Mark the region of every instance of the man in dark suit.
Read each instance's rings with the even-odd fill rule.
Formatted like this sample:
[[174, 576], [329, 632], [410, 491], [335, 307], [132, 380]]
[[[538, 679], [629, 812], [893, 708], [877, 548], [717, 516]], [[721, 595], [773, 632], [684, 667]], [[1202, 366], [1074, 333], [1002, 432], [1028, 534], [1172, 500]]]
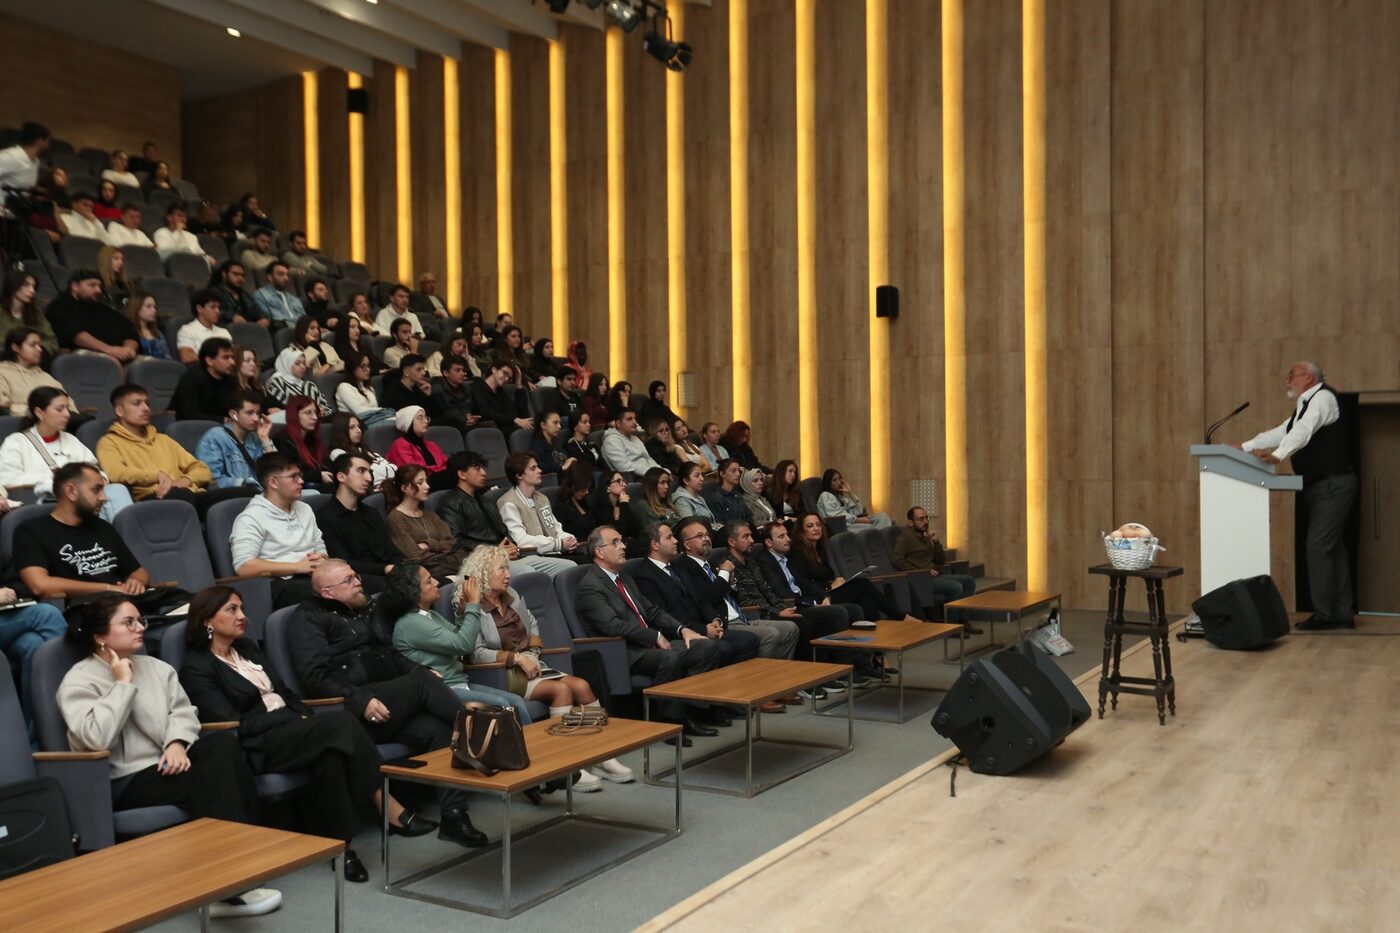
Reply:
[[[610, 525], [599, 525], [589, 536], [586, 547], [594, 565], [580, 582], [576, 597], [576, 611], [584, 629], [594, 636], [621, 637], [626, 643], [631, 672], [651, 677], [657, 685], [714, 669], [720, 654], [716, 642], [687, 628], [664, 610], [645, 597], [634, 582], [622, 570], [626, 555], [622, 535]], [[715, 736], [717, 731], [701, 724], [683, 703], [668, 701], [656, 704], [657, 717], [683, 724], [683, 742], [686, 736]]]

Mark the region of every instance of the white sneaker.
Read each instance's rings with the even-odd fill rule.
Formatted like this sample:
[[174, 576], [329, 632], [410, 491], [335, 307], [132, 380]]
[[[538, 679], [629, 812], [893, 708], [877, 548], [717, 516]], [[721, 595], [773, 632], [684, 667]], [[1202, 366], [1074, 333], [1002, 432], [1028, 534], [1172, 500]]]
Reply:
[[624, 765], [614, 758], [599, 763], [591, 767], [588, 771], [595, 776], [610, 781], [623, 784], [632, 782], [636, 779], [633, 770]]
[[267, 914], [279, 908], [282, 902], [282, 893], [276, 889], [258, 888], [211, 904], [209, 913], [212, 918], [257, 916]]
[[586, 793], [599, 792], [602, 788], [602, 781], [596, 776], [585, 770], [576, 773], [573, 783], [573, 789], [578, 792]]

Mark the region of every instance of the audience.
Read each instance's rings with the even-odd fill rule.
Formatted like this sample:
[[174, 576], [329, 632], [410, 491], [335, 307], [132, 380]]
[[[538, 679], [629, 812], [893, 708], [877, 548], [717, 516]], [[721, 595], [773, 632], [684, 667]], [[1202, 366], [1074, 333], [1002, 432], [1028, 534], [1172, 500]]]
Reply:
[[599, 429], [603, 429], [611, 425], [612, 416], [607, 406], [606, 399], [608, 392], [607, 377], [601, 373], [592, 373], [589, 378], [582, 399], [583, 410], [590, 415], [593, 422]]
[[631, 403], [632, 388], [630, 382], [620, 381], [613, 385], [612, 389], [607, 391], [605, 408], [610, 414], [609, 420], [617, 418], [622, 410], [631, 408]]
[[278, 262], [276, 255], [272, 252], [272, 236], [268, 229], [259, 229], [251, 233], [250, 240], [250, 248], [245, 249], [238, 258], [242, 263], [248, 272], [268, 271], [271, 265]]
[[333, 462], [343, 454], [352, 453], [362, 457], [369, 463], [374, 487], [393, 476], [397, 468], [385, 458], [365, 445], [363, 428], [358, 417], [343, 411], [333, 415], [329, 458]]
[[764, 495], [766, 475], [763, 471], [757, 468], [744, 469], [741, 475], [740, 486], [744, 503], [755, 525], [760, 527], [778, 519], [778, 515], [772, 505]]
[[153, 241], [162, 261], [167, 261], [172, 256], [178, 253], [197, 255], [212, 263], [199, 242], [197, 236], [187, 230], [187, 214], [182, 204], [175, 203], [168, 207], [165, 214], [166, 224], [155, 232]]
[[[807, 512], [798, 516], [795, 525], [796, 540], [788, 554], [790, 569], [798, 584], [808, 598], [819, 599], [826, 596], [838, 603], [859, 605], [864, 619], [901, 619], [905, 621], [920, 621], [914, 617], [901, 611], [882, 589], [865, 577], [848, 581], [833, 570], [827, 557], [827, 534], [824, 521], [818, 514]], [[775, 546], [770, 542], [770, 551]]]
[[633, 499], [627, 487], [627, 483], [621, 472], [604, 470], [600, 475], [598, 485], [593, 489], [588, 501], [591, 524], [595, 527], [606, 524], [615, 528], [630, 541], [641, 533], [642, 527], [632, 506]]
[[204, 340], [199, 347], [197, 363], [189, 367], [178, 382], [172, 399], [178, 420], [200, 419], [217, 422], [222, 421], [228, 411], [230, 397], [238, 390], [237, 363], [232, 344], [226, 337], [216, 336]]
[[275, 443], [278, 451], [289, 458], [300, 471], [304, 485], [314, 490], [323, 487], [329, 487], [335, 480], [326, 465], [328, 460], [320, 431], [320, 414], [315, 402], [306, 396], [297, 395], [288, 400], [286, 412], [286, 431]]
[[332, 295], [330, 287], [323, 278], [308, 278], [305, 284], [305, 296], [303, 300], [306, 316], [313, 318], [321, 325], [323, 331], [335, 333], [342, 317], [341, 313], [331, 307]]
[[638, 421], [647, 426], [648, 433], [652, 433], [650, 426], [653, 421], [660, 420], [668, 427], [678, 417], [667, 404], [668, 390], [666, 383], [660, 380], [655, 380], [648, 385], [648, 397], [636, 406]]
[[682, 517], [697, 517], [703, 520], [708, 527], [717, 527], [720, 523], [716, 521], [711, 509], [703, 497], [704, 481], [703, 467], [695, 463], [687, 463], [680, 471], [678, 488], [672, 493], [671, 502], [677, 514]]
[[329, 417], [333, 412], [316, 383], [307, 377], [307, 366], [304, 352], [288, 345], [276, 358], [274, 375], [267, 381], [266, 392], [269, 400], [277, 405], [286, 408], [293, 397], [304, 396], [312, 400], [322, 417]]
[[[555, 515], [563, 530], [574, 536], [576, 540], [585, 540], [590, 532], [600, 523], [594, 516], [592, 497], [595, 489], [594, 471], [580, 462], [562, 472]], [[623, 514], [635, 521], [630, 509], [622, 509]], [[606, 476], [621, 479], [620, 474], [610, 473]], [[625, 496], [625, 480], [623, 484]]]
[[729, 454], [725, 447], [720, 443], [721, 430], [715, 422], [706, 422], [701, 429], [701, 440], [700, 451], [706, 462], [710, 473], [718, 470], [720, 462], [729, 458]]
[[41, 367], [44, 353], [41, 332], [26, 326], [17, 326], [5, 333], [3, 359], [0, 363], [0, 409], [7, 408], [10, 415], [25, 415], [27, 411], [27, 401], [34, 390], [45, 387], [62, 391], [62, 384]]
[[[33, 390], [27, 397], [25, 416], [16, 432], [9, 435], [0, 446], [0, 485], [11, 494], [26, 488], [35, 499], [46, 500], [55, 494], [54, 471], [73, 463], [85, 463], [97, 467], [97, 457], [73, 434], [68, 432], [72, 415], [72, 401], [60, 386], [43, 386]], [[109, 485], [101, 516], [109, 521], [132, 501], [130, 493], [124, 485]], [[0, 501], [7, 493], [0, 492]]]
[[381, 487], [389, 510], [387, 522], [391, 541], [403, 559], [417, 562], [428, 569], [439, 582], [446, 582], [451, 575], [456, 573], [466, 556], [451, 528], [438, 515], [424, 507], [429, 494], [427, 471], [422, 465], [407, 465], [400, 467], [393, 478], [384, 482]]
[[772, 482], [768, 491], [768, 498], [777, 517], [785, 521], [789, 521], [805, 509], [802, 498], [798, 468], [795, 461], [789, 459], [779, 460], [772, 477]]
[[546, 379], [557, 379], [556, 368], [553, 359], [553, 341], [547, 338], [543, 338], [534, 344], [533, 348], [529, 355], [529, 366], [527, 376], [528, 380], [533, 383], [538, 383]]
[[266, 391], [260, 379], [260, 366], [255, 350], [248, 347], [235, 347], [234, 351], [238, 364], [236, 375], [239, 388], [249, 393], [258, 399], [263, 411], [273, 423], [284, 423], [283, 409], [275, 403], [269, 403]]
[[[20, 137], [18, 143], [0, 151], [0, 193], [6, 188], [22, 190], [31, 189], [37, 185], [42, 156], [48, 151], [51, 135], [47, 127], [33, 122], [26, 122], [20, 129]], [[10, 199], [7, 194], [0, 197], [0, 216], [7, 217], [13, 216], [5, 205]]]
[[181, 363], [192, 364], [198, 359], [200, 349], [207, 340], [218, 338], [227, 341], [232, 341], [231, 333], [220, 323], [222, 311], [218, 293], [212, 289], [205, 289], [194, 292], [192, 302], [194, 318], [180, 327], [176, 334], [176, 348]]
[[257, 197], [251, 193], [245, 193], [240, 199], [238, 206], [244, 215], [246, 225], [243, 229], [247, 230], [262, 229], [273, 232], [277, 229], [269, 215], [261, 209]]
[[386, 577], [401, 557], [394, 552], [386, 519], [377, 508], [362, 504], [373, 490], [373, 475], [369, 459], [358, 452], [342, 452], [334, 459], [332, 465], [336, 483], [334, 495], [316, 514], [327, 553], [331, 558], [347, 562], [360, 576], [363, 587], [368, 593], [378, 593], [383, 589]]
[[419, 291], [411, 296], [411, 307], [420, 320], [424, 320], [428, 316], [433, 317], [444, 323], [450, 323], [451, 314], [437, 294], [437, 276], [432, 272], [422, 272], [418, 278]]
[[346, 379], [336, 388], [335, 403], [342, 413], [348, 412], [356, 416], [364, 426], [394, 419], [395, 409], [380, 406], [371, 379], [373, 365], [370, 356], [362, 351], [350, 351], [343, 362]]
[[394, 342], [384, 350], [383, 357], [384, 363], [391, 368], [399, 367], [403, 359], [411, 355], [422, 357], [418, 354], [419, 340], [413, 333], [413, 324], [404, 318], [396, 318], [390, 323], [389, 332]]
[[566, 359], [564, 367], [573, 372], [576, 380], [576, 385], [582, 389], [592, 389], [592, 384], [594, 373], [587, 367], [587, 347], [585, 342], [581, 340], [575, 340], [568, 343]]
[[0, 340], [12, 329], [22, 326], [36, 330], [40, 335], [45, 354], [50, 358], [57, 354], [59, 347], [57, 340], [45, 314], [36, 301], [37, 281], [34, 275], [22, 269], [12, 269], [5, 274], [3, 288], [0, 292]]
[[251, 322], [270, 329], [271, 323], [244, 288], [246, 271], [243, 263], [233, 260], [229, 260], [219, 264], [210, 285], [218, 298], [220, 309], [219, 324], [226, 326], [235, 323]]
[[530, 380], [526, 379], [530, 369], [531, 359], [525, 348], [523, 334], [520, 328], [513, 324], [508, 324], [497, 335], [491, 357], [493, 363], [498, 363], [510, 366], [512, 371], [511, 382], [522, 390]]
[[63, 349], [83, 350], [107, 356], [121, 366], [135, 358], [139, 344], [136, 332], [129, 319], [101, 300], [102, 286], [99, 274], [91, 270], [78, 269], [70, 274], [67, 293], [56, 298], [45, 311], [60, 345]]
[[351, 294], [346, 302], [347, 319], [352, 318], [358, 322], [360, 333], [365, 336], [383, 336], [388, 332], [378, 325], [371, 310], [367, 294], [358, 291]]
[[[93, 210], [96, 217], [105, 223], [120, 220], [122, 213], [122, 209], [118, 202], [118, 189], [116, 184], [110, 180], [104, 179], [99, 184], [97, 197], [93, 205]], [[106, 229], [104, 225], [103, 236], [99, 238], [106, 242]]]
[[13, 563], [8, 555], [0, 553], [0, 647], [3, 651], [1, 661], [18, 669], [18, 689], [22, 712], [31, 740], [34, 732], [31, 675], [33, 656], [44, 643], [63, 636], [68, 629], [63, 615], [54, 605], [42, 602], [21, 606], [13, 605], [21, 599], [17, 588], [21, 586]]
[[479, 424], [481, 418], [471, 410], [471, 389], [467, 362], [462, 356], [452, 355], [443, 360], [440, 375], [431, 379], [432, 392], [431, 401], [437, 413], [431, 423], [452, 427], [465, 433]]
[[630, 480], [638, 479], [651, 469], [659, 467], [649, 454], [637, 428], [636, 414], [629, 408], [615, 409], [613, 424], [604, 434], [601, 445], [601, 452], [606, 463], [613, 469], [621, 472]]
[[95, 211], [93, 195], [85, 192], [74, 192], [71, 201], [71, 210], [60, 213], [60, 218], [69, 236], [82, 237], [106, 243], [106, 230], [104, 220]]
[[673, 439], [669, 422], [660, 416], [652, 418], [645, 422], [645, 427], [648, 438], [645, 443], [647, 452], [658, 465], [676, 475], [685, 461]]
[[310, 574], [327, 559], [326, 547], [312, 509], [302, 500], [302, 471], [291, 457], [278, 451], [261, 456], [256, 462], [257, 482], [262, 491], [253, 497], [233, 522], [230, 537], [232, 565], [238, 577], [270, 576], [274, 609], [295, 605], [313, 595]]
[[736, 460], [724, 459], [718, 463], [718, 485], [710, 490], [706, 498], [716, 522], [724, 524], [734, 521], [742, 521], [752, 524], [753, 520], [739, 484], [742, 476], [742, 468]]
[[569, 438], [563, 445], [566, 458], [572, 459], [591, 470], [600, 466], [602, 458], [600, 449], [591, 441], [592, 421], [591, 416], [585, 411], [581, 411], [574, 417], [573, 426]]
[[510, 561], [512, 573], [541, 572], [552, 577], [576, 564], [570, 560], [533, 553], [523, 553], [512, 540], [495, 503], [486, 497], [487, 475], [485, 460], [476, 451], [460, 451], [449, 458], [447, 470], [458, 482], [443, 496], [437, 508], [437, 513], [450, 529], [459, 547], [469, 555], [478, 547], [490, 546], [504, 549]]
[[422, 356], [415, 353], [399, 357], [395, 368], [384, 376], [382, 393], [383, 405], [396, 411], [412, 405], [423, 407], [431, 424], [442, 403], [433, 397], [433, 384], [426, 374], [426, 367]]
[[322, 339], [322, 330], [318, 320], [308, 315], [303, 315], [297, 319], [293, 326], [293, 335], [289, 346], [302, 350], [304, 358], [313, 377], [318, 377], [332, 373], [343, 372], [344, 362], [332, 346]]
[[730, 457], [738, 461], [744, 469], [758, 469], [765, 473], [771, 473], [770, 469], [762, 464], [750, 445], [751, 429], [745, 421], [735, 421], [727, 428], [722, 436], [722, 441]]
[[129, 168], [129, 154], [123, 150], [117, 149], [110, 153], [110, 167], [103, 170], [100, 177], [117, 185], [135, 188], [141, 187], [139, 181], [135, 175]]
[[247, 485], [260, 486], [257, 476], [256, 463], [259, 458], [277, 450], [270, 436], [272, 424], [261, 411], [258, 399], [246, 390], [238, 389], [229, 395], [225, 417], [222, 425], [210, 429], [202, 436], [195, 449], [195, 457], [209, 468], [215, 489]]
[[435, 379], [443, 374], [443, 367], [448, 359], [455, 357], [462, 359], [465, 373], [475, 378], [480, 378], [480, 371], [475, 371], [468, 357], [468, 347], [466, 335], [459, 331], [455, 331], [449, 334], [443, 346], [436, 350], [425, 361], [427, 374]]
[[641, 495], [630, 504], [642, 529], [659, 522], [669, 524], [679, 521], [680, 515], [672, 504], [670, 494], [673, 480], [670, 472], [661, 468], [655, 468], [646, 472], [642, 482]]
[[930, 589], [940, 604], [974, 595], [976, 588], [975, 578], [964, 574], [943, 573], [939, 569], [945, 562], [945, 550], [936, 532], [930, 526], [929, 517], [925, 509], [915, 506], [907, 511], [908, 525], [901, 529], [892, 549], [892, 562], [897, 571], [928, 572]]
[[331, 269], [311, 252], [305, 232], [300, 230], [292, 230], [287, 236], [288, 249], [282, 254], [282, 259], [293, 276], [325, 276], [331, 273]]
[[102, 285], [102, 300], [108, 305], [120, 311], [124, 310], [133, 288], [125, 272], [125, 255], [119, 248], [112, 246], [105, 246], [98, 251], [98, 270]]
[[827, 469], [823, 474], [816, 512], [823, 518], [845, 518], [849, 524], [867, 524], [879, 529], [892, 527], [893, 522], [886, 513], [869, 514], [861, 501], [850, 488], [839, 471], [834, 469]]
[[514, 543], [521, 549], [533, 549], [534, 553], [568, 555], [577, 552], [579, 543], [575, 537], [564, 530], [555, 517], [548, 500], [537, 491], [543, 475], [534, 456], [528, 453], [517, 453], [508, 457], [505, 463], [506, 478], [511, 487], [498, 501], [499, 513]]
[[140, 204], [132, 202], [122, 204], [120, 219], [109, 222], [106, 229], [106, 242], [109, 248], [140, 247], [154, 248], [154, 243], [141, 228], [142, 212]]
[[255, 292], [253, 298], [254, 302], [262, 313], [270, 322], [273, 329], [291, 326], [304, 316], [305, 310], [301, 301], [291, 289], [290, 277], [287, 265], [275, 259], [266, 265], [266, 284]]
[[129, 169], [133, 172], [147, 172], [154, 173], [160, 165], [166, 165], [168, 176], [168, 164], [158, 161], [158, 148], [154, 142], [148, 140], [143, 143], [141, 156], [134, 156], [129, 159]]
[[688, 425], [682, 418], [675, 418], [670, 425], [674, 446], [674, 453], [684, 462], [692, 462], [704, 468], [708, 468], [708, 462], [691, 433]]
[[411, 331], [414, 336], [420, 339], [428, 336], [418, 316], [409, 310], [410, 292], [406, 286], [397, 283], [390, 292], [389, 304], [380, 310], [375, 318], [377, 332], [383, 334], [392, 334], [395, 320], [400, 319], [407, 320], [411, 326]]
[[138, 336], [138, 356], [155, 359], [171, 360], [175, 358], [171, 351], [165, 335], [162, 330], [158, 306], [154, 296], [138, 289], [131, 296], [128, 302], [129, 317]]
[[534, 421], [528, 417], [523, 394], [507, 388], [513, 380], [513, 368], [507, 363], [491, 362], [484, 378], [472, 383], [472, 410], [480, 416], [483, 424], [495, 426], [507, 437], [517, 428], [533, 428]]
[[137, 163], [149, 164], [147, 159], [132, 159], [130, 163], [133, 171], [148, 171], [150, 176], [142, 186], [144, 191], [149, 192], [153, 190], [174, 190], [171, 172], [168, 162], [162, 160], [155, 162], [153, 166], [148, 169], [139, 167]]
[[575, 461], [560, 447], [561, 421], [559, 414], [553, 411], [546, 411], [539, 417], [531, 439], [530, 453], [534, 455], [543, 474], [557, 474], [571, 465]]
[[428, 416], [421, 406], [411, 405], [397, 410], [394, 423], [400, 434], [391, 445], [387, 453], [387, 459], [397, 467], [413, 465], [423, 467], [427, 473], [430, 488], [434, 491], [450, 488], [455, 482], [455, 477], [446, 469], [447, 457], [441, 447], [427, 437], [429, 426]]

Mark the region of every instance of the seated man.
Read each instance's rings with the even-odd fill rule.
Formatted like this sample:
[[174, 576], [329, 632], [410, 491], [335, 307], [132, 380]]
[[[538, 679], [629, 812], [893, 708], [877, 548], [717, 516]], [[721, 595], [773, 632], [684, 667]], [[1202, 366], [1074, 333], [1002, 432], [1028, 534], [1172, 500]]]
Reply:
[[187, 230], [187, 215], [183, 204], [176, 202], [167, 207], [165, 226], [155, 231], [154, 244], [163, 262], [178, 253], [186, 253], [199, 256], [212, 264], [212, 261], [199, 243], [197, 236]]
[[418, 316], [420, 321], [426, 321], [430, 316], [436, 319], [445, 334], [451, 318], [451, 314], [437, 294], [437, 276], [431, 272], [423, 272], [418, 279], [419, 291], [411, 296], [410, 307]]
[[[394, 651], [375, 623], [372, 606], [355, 571], [344, 561], [329, 559], [321, 562], [312, 574], [313, 597], [301, 603], [287, 630], [288, 646], [305, 698], [343, 697], [346, 709], [365, 720], [365, 724], [376, 744], [395, 742], [407, 744], [417, 753], [449, 746], [455, 717], [462, 704], [437, 675]], [[483, 846], [488, 838], [472, 826], [467, 813], [467, 795], [463, 790], [440, 790], [441, 818], [438, 837], [465, 846]], [[406, 813], [402, 821], [408, 833], [414, 833], [414, 822], [425, 818]]]
[[422, 407], [432, 423], [438, 414], [440, 402], [433, 398], [432, 385], [426, 373], [426, 363], [422, 356], [415, 353], [405, 355], [399, 359], [397, 370], [385, 374], [379, 400], [382, 406], [396, 411], [414, 405]]
[[499, 514], [517, 548], [540, 554], [571, 555], [579, 550], [579, 543], [574, 536], [565, 531], [554, 515], [547, 499], [537, 491], [544, 476], [534, 456], [528, 453], [517, 453], [508, 457], [505, 463], [506, 478], [512, 488], [498, 499]]
[[527, 414], [523, 393], [512, 394], [506, 387], [513, 382], [514, 370], [509, 363], [492, 362], [481, 380], [472, 383], [472, 409], [480, 415], [482, 424], [495, 426], [508, 438], [517, 428], [533, 428], [534, 422]]
[[40, 603], [16, 608], [12, 605], [20, 598], [16, 588], [23, 587], [14, 564], [7, 555], [0, 553], [0, 648], [4, 653], [4, 661], [18, 666], [20, 674], [18, 687], [23, 714], [32, 739], [33, 731], [30, 676], [33, 655], [44, 642], [63, 636], [68, 628], [62, 612], [49, 603]]
[[386, 348], [383, 354], [383, 360], [386, 366], [397, 368], [402, 360], [409, 355], [418, 355], [418, 349], [419, 339], [413, 335], [413, 324], [406, 319], [401, 317], [395, 319], [391, 322], [389, 332], [394, 342]]
[[289, 247], [284, 253], [282, 257], [292, 275], [299, 276], [316, 275], [320, 276], [329, 275], [330, 269], [310, 251], [307, 237], [304, 231], [294, 229], [286, 236]]
[[237, 257], [248, 272], [266, 270], [277, 259], [271, 248], [272, 236], [268, 230], [260, 229], [251, 236], [251, 248], [245, 249], [241, 256]]
[[437, 508], [438, 514], [452, 531], [458, 543], [468, 553], [480, 545], [499, 545], [508, 551], [511, 573], [540, 572], [552, 577], [577, 564], [571, 560], [534, 553], [523, 553], [512, 540], [495, 504], [486, 499], [487, 471], [484, 458], [476, 451], [459, 451], [449, 458], [447, 469], [457, 480], [457, 484], [444, 495]]
[[202, 519], [212, 504], [231, 498], [247, 498], [257, 492], [254, 487], [211, 488], [212, 476], [207, 466], [195, 458], [171, 438], [158, 432], [150, 423], [149, 395], [142, 386], [126, 384], [113, 390], [111, 397], [117, 419], [98, 442], [96, 452], [100, 465], [112, 482], [127, 485], [136, 501], [147, 499], [179, 499], [193, 504]]
[[390, 303], [380, 310], [375, 319], [375, 323], [382, 333], [389, 334], [395, 319], [402, 318], [411, 323], [413, 335], [421, 339], [427, 336], [419, 317], [409, 309], [411, 293], [405, 285], [397, 284], [390, 293]]
[[339, 324], [339, 313], [331, 308], [332, 295], [330, 287], [324, 279], [314, 278], [306, 282], [306, 297], [303, 303], [306, 313], [318, 322], [323, 329], [334, 330]]
[[135, 596], [146, 591], [150, 577], [111, 525], [98, 516], [106, 501], [104, 476], [97, 468], [85, 462], [74, 462], [59, 468], [54, 477], [54, 495], [58, 498], [50, 515], [29, 520], [15, 530], [13, 556], [23, 585], [38, 598], [66, 597], [69, 601], [112, 591]]
[[85, 350], [105, 355], [121, 366], [135, 358], [139, 347], [137, 332], [130, 319], [102, 301], [102, 281], [97, 271], [80, 269], [70, 273], [67, 294], [58, 297], [47, 306], [45, 313], [61, 347], [74, 350]]
[[554, 407], [550, 409], [559, 413], [563, 429], [567, 432], [571, 429], [582, 409], [582, 398], [577, 382], [577, 374], [573, 368], [562, 367], [556, 378], [557, 395]]
[[220, 325], [221, 307], [218, 293], [213, 288], [196, 291], [192, 300], [194, 319], [184, 324], [176, 332], [176, 348], [180, 362], [190, 364], [198, 361], [200, 348], [209, 339], [220, 338], [231, 342], [231, 334], [226, 328]]
[[285, 263], [275, 260], [267, 266], [266, 284], [254, 293], [254, 302], [265, 317], [271, 321], [273, 328], [293, 326], [297, 320], [306, 313], [301, 301], [292, 290], [289, 271]]
[[333, 559], [345, 561], [360, 575], [363, 588], [370, 593], [381, 592], [388, 575], [400, 558], [390, 540], [386, 518], [377, 508], [363, 505], [363, 500], [373, 492], [372, 464], [364, 455], [352, 453], [345, 453], [335, 459], [331, 468], [335, 476], [336, 486], [333, 498], [320, 508], [316, 516], [325, 544], [326, 553]]
[[939, 605], [973, 595], [976, 587], [975, 578], [968, 575], [941, 573], [938, 568], [945, 562], [945, 551], [936, 532], [931, 529], [927, 512], [916, 505], [907, 511], [908, 525], [902, 529], [893, 547], [892, 560], [894, 567], [901, 571], [926, 571], [931, 578], [923, 582], [931, 592]]
[[480, 417], [472, 411], [468, 363], [462, 356], [448, 355], [441, 361], [441, 375], [432, 379], [432, 397], [437, 403], [439, 413], [435, 423], [456, 427], [464, 432], [480, 424]]
[[[625, 641], [631, 672], [650, 677], [657, 685], [715, 669], [720, 654], [714, 641], [688, 628], [646, 598], [622, 568], [626, 558], [625, 544], [619, 531], [608, 525], [600, 525], [589, 536], [586, 549], [594, 564], [579, 582], [576, 598], [576, 612], [584, 629], [592, 636], [620, 637]], [[717, 731], [698, 722], [691, 707], [676, 701], [663, 701], [652, 706], [657, 719], [683, 724], [682, 745], [690, 745], [689, 736], [717, 736]]]
[[107, 227], [106, 243], [111, 247], [121, 248], [134, 246], [155, 248], [153, 242], [141, 228], [142, 212], [140, 204], [129, 202], [122, 205], [120, 221], [110, 221]]
[[623, 473], [629, 481], [640, 480], [648, 470], [659, 467], [649, 454], [639, 431], [635, 410], [625, 408], [613, 414], [613, 426], [605, 431], [600, 447], [604, 459], [609, 466]]
[[272, 423], [261, 411], [259, 397], [241, 388], [231, 395], [223, 425], [211, 429], [202, 436], [195, 450], [196, 458], [207, 465], [213, 478], [213, 487], [222, 488], [248, 485], [260, 488], [255, 465], [259, 458], [276, 450], [270, 436]]
[[231, 555], [234, 572], [241, 577], [273, 575], [271, 586], [274, 608], [284, 608], [313, 596], [309, 575], [327, 558], [325, 545], [313, 511], [301, 498], [303, 479], [300, 467], [290, 455], [274, 452], [262, 456], [256, 463], [258, 484], [264, 492], [254, 496], [233, 523], [230, 536]]
[[86, 192], [78, 192], [73, 194], [71, 199], [72, 209], [63, 213], [61, 218], [69, 236], [82, 237], [106, 242], [106, 229], [102, 222], [96, 215], [93, 209], [93, 196]]
[[229, 260], [219, 265], [217, 275], [220, 283], [212, 288], [219, 300], [220, 310], [219, 324], [226, 326], [235, 323], [251, 322], [256, 323], [265, 328], [270, 328], [271, 323], [248, 294], [243, 289], [246, 272], [243, 264], [235, 260]]
[[204, 420], [218, 422], [223, 420], [228, 410], [230, 397], [240, 388], [235, 373], [237, 364], [231, 340], [217, 336], [206, 339], [200, 346], [196, 365], [190, 367], [179, 380], [172, 399], [178, 420]]

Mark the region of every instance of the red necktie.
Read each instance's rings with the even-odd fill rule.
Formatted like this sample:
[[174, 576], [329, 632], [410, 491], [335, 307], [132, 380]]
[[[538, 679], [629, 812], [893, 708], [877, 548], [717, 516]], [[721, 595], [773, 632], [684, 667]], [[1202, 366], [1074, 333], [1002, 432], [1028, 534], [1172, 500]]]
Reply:
[[645, 620], [626, 590], [620, 577], [615, 579], [615, 584], [620, 594], [643, 627], [647, 628], [648, 626]]

